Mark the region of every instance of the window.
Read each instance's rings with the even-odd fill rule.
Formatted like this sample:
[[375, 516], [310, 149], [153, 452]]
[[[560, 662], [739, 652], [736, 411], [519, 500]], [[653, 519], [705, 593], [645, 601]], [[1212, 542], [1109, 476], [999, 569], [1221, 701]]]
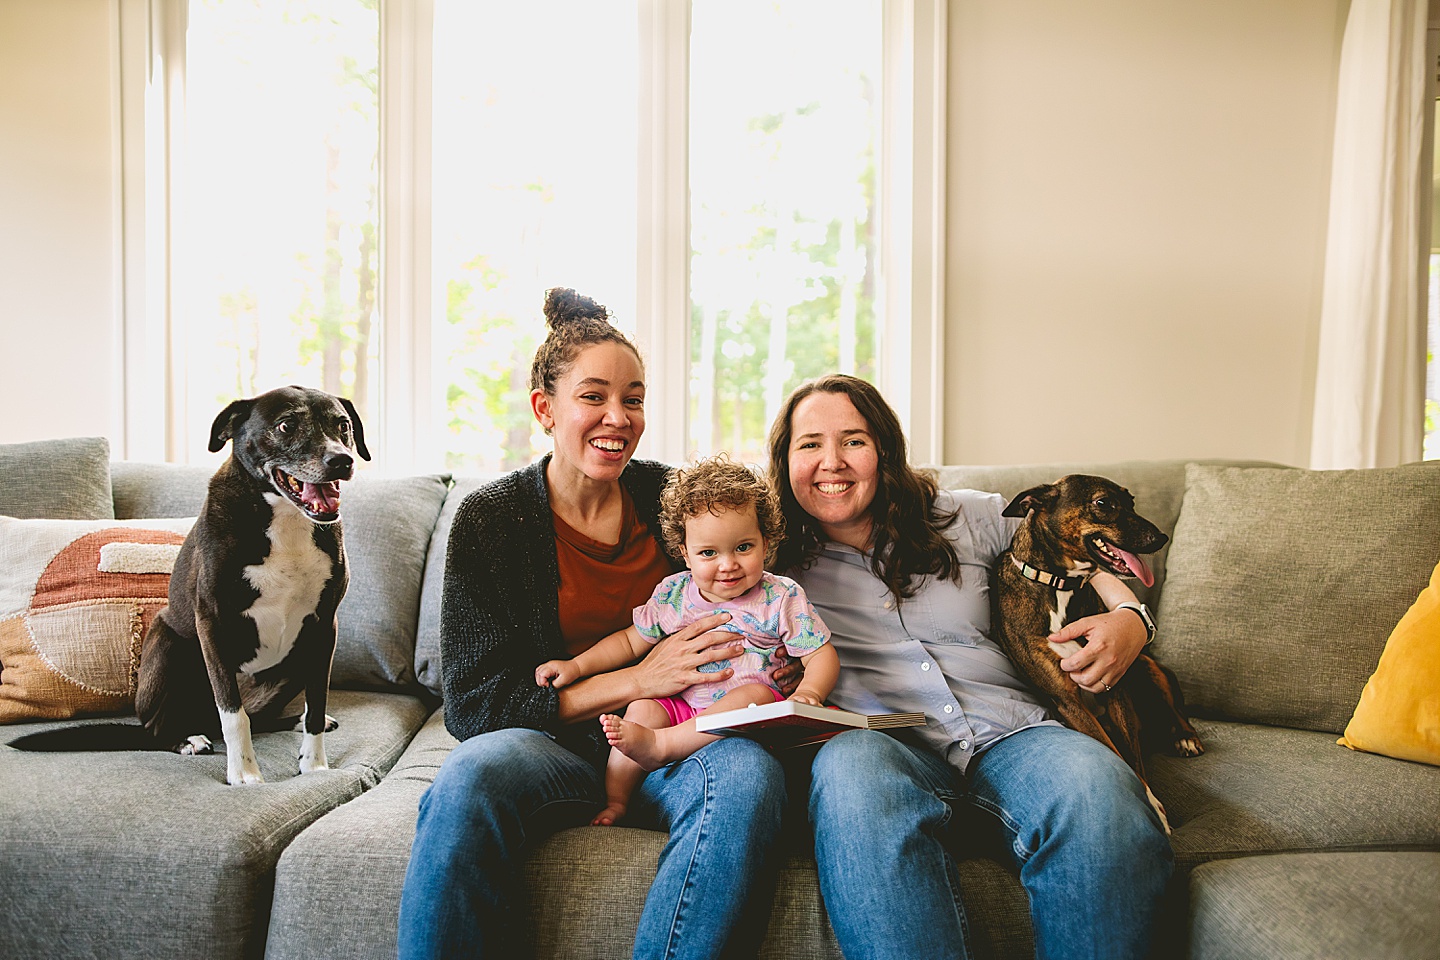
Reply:
[[367, 422], [380, 469], [495, 472], [530, 462], [549, 445], [529, 414], [528, 376], [546, 288], [569, 285], [608, 305], [645, 354], [651, 390], [643, 455], [674, 461], [723, 448], [748, 461], [763, 460], [766, 429], [782, 397], [801, 380], [838, 368], [877, 381], [909, 422], [918, 460], [937, 450], [941, 431], [933, 387], [939, 351], [942, 261], [944, 0], [663, 0], [504, 2], [500, 0], [288, 0], [121, 0], [124, 10], [149, 9], [151, 61], [122, 75], [122, 100], [145, 103], [143, 130], [127, 111], [125, 142], [145, 144], [125, 170], [145, 169], [145, 258], [127, 256], [126, 278], [145, 277], [143, 303], [126, 305], [127, 345], [165, 340], [167, 392], [127, 388], [127, 423], [146, 415], [169, 424], [168, 458], [201, 460], [213, 415], [232, 398], [298, 380], [353, 397]]
[[634, 332], [636, 255], [637, 39], [635, 3], [515, 3], [511, 0], [442, 0], [435, 5], [433, 52], [432, 361], [438, 416], [438, 458], [447, 469], [504, 471], [530, 463], [549, 444], [532, 415], [529, 400], [529, 363], [546, 330], [540, 313], [545, 289], [568, 285], [610, 307], [620, 328]]
[[803, 380], [837, 370], [876, 380], [878, 369], [876, 179], [882, 20], [878, 0], [812, 0], [779, 4], [762, 0], [705, 0], [692, 4], [690, 86], [691, 294], [689, 455], [723, 449], [748, 462], [764, 461], [767, 429], [785, 396]]
[[256, 3], [245, 0], [206, 0], [189, 4], [186, 52], [184, 140], [174, 219], [175, 365], [172, 377], [182, 413], [181, 448], [197, 456], [204, 453], [214, 415], [229, 402], [287, 382], [303, 382], [352, 399], [364, 420], [374, 411], [379, 334], [376, 318], [379, 248], [378, 12], [376, 0], [312, 0], [290, 4]]

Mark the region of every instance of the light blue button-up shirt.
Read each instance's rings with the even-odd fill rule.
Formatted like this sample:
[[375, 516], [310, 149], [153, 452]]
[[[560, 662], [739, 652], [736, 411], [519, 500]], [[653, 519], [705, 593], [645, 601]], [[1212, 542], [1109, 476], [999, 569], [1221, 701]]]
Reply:
[[963, 772], [973, 757], [1007, 735], [1038, 724], [1057, 724], [990, 635], [989, 575], [993, 563], [1008, 546], [1020, 520], [1001, 516], [1007, 501], [995, 494], [965, 490], [940, 492], [937, 508], [961, 511], [947, 532], [962, 566], [958, 582], [925, 577], [912, 598], [898, 602], [870, 570], [870, 556], [844, 544], [828, 543], [811, 567], [791, 574], [802, 586], [831, 632], [841, 665], [838, 681], [827, 702], [859, 713], [924, 712], [928, 725], [905, 733], [917, 737]]

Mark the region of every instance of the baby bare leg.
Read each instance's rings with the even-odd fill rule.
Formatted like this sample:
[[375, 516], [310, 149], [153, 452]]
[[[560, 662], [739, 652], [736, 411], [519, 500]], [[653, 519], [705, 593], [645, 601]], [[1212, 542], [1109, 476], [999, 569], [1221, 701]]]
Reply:
[[[719, 738], [713, 735], [696, 732], [694, 718], [676, 726], [656, 729], [625, 719], [602, 717], [609, 743], [647, 772], [657, 769], [668, 763], [684, 758]], [[754, 703], [769, 703], [775, 700], [775, 692], [763, 684], [756, 683], [743, 685], [729, 691], [719, 700], [708, 708], [707, 712], [723, 711], [742, 708]], [[606, 719], [614, 719], [614, 724], [608, 723]]]
[[614, 746], [614, 732], [623, 724], [630, 723], [645, 729], [652, 727], [667, 727], [670, 723], [669, 715], [661, 705], [652, 699], [632, 702], [626, 713], [628, 719], [624, 720], [614, 715], [602, 715], [600, 721], [612, 746], [606, 769], [605, 784], [607, 802], [605, 808], [591, 821], [592, 825], [612, 825], [624, 816], [631, 796], [648, 771]]

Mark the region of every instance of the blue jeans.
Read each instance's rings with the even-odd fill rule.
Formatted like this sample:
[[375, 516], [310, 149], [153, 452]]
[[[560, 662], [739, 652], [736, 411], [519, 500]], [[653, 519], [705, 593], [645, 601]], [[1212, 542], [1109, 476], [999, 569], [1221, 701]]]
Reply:
[[846, 958], [968, 958], [967, 927], [952, 850], [981, 838], [956, 835], [972, 826], [1003, 842], [1013, 860], [1029, 898], [1038, 958], [1140, 958], [1146, 955], [1174, 858], [1168, 841], [1146, 800], [1142, 783], [1119, 758], [1092, 738], [1064, 727], [1040, 726], [1004, 738], [974, 760], [965, 776], [930, 752], [873, 731], [847, 732], [828, 741], [812, 763], [810, 802], [820, 886], [831, 924]]
[[[507, 729], [471, 738], [452, 751], [420, 801], [417, 829], [400, 904], [398, 943], [400, 958], [463, 957], [508, 958], [527, 955], [521, 899], [520, 865], [531, 847], [555, 828], [587, 822], [604, 802], [603, 771], [534, 729]], [[763, 888], [785, 801], [783, 771], [771, 755], [754, 743], [733, 738], [713, 743], [688, 758], [650, 774], [633, 797], [628, 816], [637, 824], [670, 831], [642, 913], [634, 948], [635, 958], [695, 958], [720, 956], [743, 911], [752, 885]]]

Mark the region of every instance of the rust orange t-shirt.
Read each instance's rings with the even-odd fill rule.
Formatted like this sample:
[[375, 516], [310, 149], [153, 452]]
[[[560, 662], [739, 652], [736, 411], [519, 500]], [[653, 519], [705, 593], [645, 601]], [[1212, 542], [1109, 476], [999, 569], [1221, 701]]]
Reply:
[[636, 512], [629, 492], [622, 489], [623, 498], [620, 542], [613, 544], [601, 543], [575, 530], [552, 510], [560, 578], [559, 617], [561, 632], [569, 654], [572, 658], [606, 636], [633, 623], [633, 609], [647, 601], [661, 580], [675, 570]]

